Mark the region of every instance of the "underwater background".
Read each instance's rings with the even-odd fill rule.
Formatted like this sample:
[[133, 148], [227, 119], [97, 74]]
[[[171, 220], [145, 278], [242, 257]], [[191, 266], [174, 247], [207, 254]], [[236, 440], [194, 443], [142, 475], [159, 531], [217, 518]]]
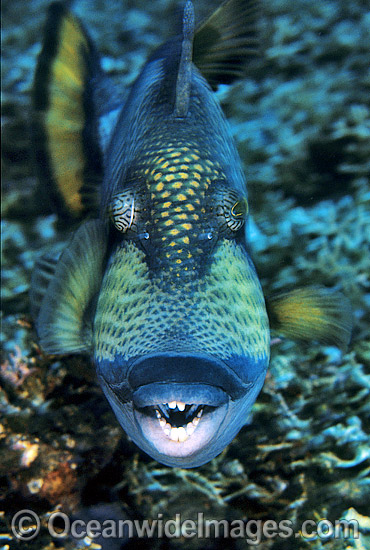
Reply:
[[[41, 354], [28, 310], [28, 290], [34, 261], [49, 245], [63, 241], [68, 233], [38, 193], [30, 134], [31, 107], [30, 92], [48, 0], [4, 0], [2, 4], [2, 345], [0, 411], [0, 509], [3, 522], [0, 549], [19, 547], [32, 550], [74, 549], [164, 548], [249, 548], [246, 538], [188, 539], [181, 537], [144, 540], [80, 540], [52, 538], [45, 527], [50, 513], [59, 509], [75, 518], [104, 520], [164, 518], [196, 519], [199, 512], [209, 519], [278, 521], [290, 519], [296, 533], [305, 519], [356, 519], [360, 528], [359, 539], [309, 538], [261, 538], [260, 550], [292, 549], [359, 550], [370, 549], [370, 379], [370, 8], [368, 0], [263, 0], [261, 22], [262, 59], [252, 63], [247, 78], [217, 92], [230, 123], [246, 173], [251, 214], [247, 230], [253, 258], [266, 296], [286, 288], [314, 284], [341, 289], [353, 304], [354, 317], [353, 338], [346, 352], [316, 344], [302, 346], [285, 340], [275, 342], [266, 382], [246, 426], [220, 456], [198, 469], [186, 470], [159, 465], [138, 449], [124, 434], [95, 379], [94, 369], [88, 360], [73, 356], [58, 358]], [[131, 85], [150, 52], [171, 34], [179, 3], [174, 0], [75, 0], [75, 11], [82, 19], [102, 55], [103, 68], [120, 83]], [[11, 531], [11, 517], [22, 508], [34, 510], [41, 518], [41, 533], [31, 541], [18, 543]], [[193, 0], [198, 21], [215, 7], [211, 0]]]

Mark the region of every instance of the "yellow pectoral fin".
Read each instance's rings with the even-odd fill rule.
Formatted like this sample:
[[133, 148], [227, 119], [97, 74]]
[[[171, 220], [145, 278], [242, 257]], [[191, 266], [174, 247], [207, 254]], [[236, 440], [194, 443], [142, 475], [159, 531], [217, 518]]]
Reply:
[[276, 295], [267, 301], [267, 306], [271, 327], [278, 333], [292, 339], [297, 339], [306, 341], [317, 340], [327, 344], [346, 348], [350, 340], [352, 327], [352, 315], [350, 303], [341, 293], [322, 287], [307, 287]]
[[90, 309], [99, 290], [102, 278], [103, 262], [106, 250], [106, 237], [104, 225], [98, 220], [90, 220], [81, 225], [74, 235], [71, 241], [64, 249], [55, 267], [50, 268], [50, 263], [45, 265], [45, 261], [39, 266], [45, 268], [51, 274], [37, 275], [34, 280], [35, 284], [41, 283], [45, 288], [35, 289], [36, 297], [41, 299], [41, 305], [35, 304], [40, 308], [36, 324], [41, 346], [45, 352], [52, 354], [81, 353], [90, 353], [92, 344], [92, 319]]

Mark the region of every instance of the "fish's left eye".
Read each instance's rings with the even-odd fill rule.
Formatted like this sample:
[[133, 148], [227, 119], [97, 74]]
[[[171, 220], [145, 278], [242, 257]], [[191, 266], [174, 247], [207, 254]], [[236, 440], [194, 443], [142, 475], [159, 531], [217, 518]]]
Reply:
[[114, 225], [120, 232], [124, 233], [129, 229], [136, 230], [136, 226], [139, 212], [138, 203], [135, 194], [132, 190], [127, 190], [113, 196], [109, 209], [109, 215]]
[[217, 199], [217, 217], [220, 224], [220, 228], [221, 232], [232, 234], [234, 232], [238, 231], [243, 225], [247, 217], [248, 211], [248, 201], [244, 198], [240, 198], [234, 190], [230, 189], [224, 189], [219, 195]]

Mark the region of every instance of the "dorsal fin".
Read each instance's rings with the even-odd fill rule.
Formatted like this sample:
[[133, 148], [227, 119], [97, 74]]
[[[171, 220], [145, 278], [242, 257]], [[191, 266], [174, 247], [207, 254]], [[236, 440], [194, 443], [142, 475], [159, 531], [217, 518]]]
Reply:
[[244, 76], [249, 60], [259, 54], [258, 22], [259, 12], [259, 0], [226, 0], [219, 8], [215, 10], [207, 20], [199, 26], [194, 35], [193, 56], [194, 63], [214, 89], [220, 83], [229, 83]]
[[181, 49], [181, 55], [178, 72], [176, 86], [176, 93], [174, 115], [177, 117], [181, 118], [185, 117], [188, 111], [191, 87], [191, 73], [192, 57], [194, 28], [194, 11], [192, 2], [187, 0], [184, 10], [183, 19], [183, 37]]
[[39, 177], [54, 207], [61, 216], [67, 218], [80, 218], [91, 212], [96, 212], [99, 204], [99, 186], [102, 175], [102, 154], [99, 146], [96, 121], [97, 117], [91, 86], [92, 79], [97, 79], [101, 71], [98, 56], [89, 37], [78, 19], [68, 9], [68, 2], [55, 2], [50, 5], [44, 31], [42, 50], [39, 56], [35, 76], [33, 94], [34, 120], [33, 129], [35, 155], [39, 170]]

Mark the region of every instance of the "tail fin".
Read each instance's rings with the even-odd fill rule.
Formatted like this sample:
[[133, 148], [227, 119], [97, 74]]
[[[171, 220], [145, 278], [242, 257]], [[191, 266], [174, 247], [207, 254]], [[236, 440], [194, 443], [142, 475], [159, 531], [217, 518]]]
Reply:
[[247, 64], [251, 57], [256, 57], [259, 53], [258, 25], [259, 7], [259, 0], [226, 0], [196, 31], [194, 38], [194, 52], [193, 61], [213, 88], [222, 83], [229, 83], [245, 75]]
[[101, 154], [98, 144], [93, 99], [89, 86], [91, 79], [100, 68], [95, 51], [91, 42], [78, 19], [70, 13], [64, 3], [53, 3], [49, 8], [44, 34], [42, 50], [39, 57], [34, 81], [33, 100], [35, 113], [34, 132], [36, 159], [39, 165], [40, 179], [45, 186], [53, 204], [60, 215], [70, 218], [78, 218], [97, 206], [97, 189], [102, 171], [101, 162]]
[[194, 11], [192, 2], [188, 0], [185, 5], [183, 19], [183, 39], [181, 49], [181, 54], [176, 85], [176, 94], [174, 115], [181, 118], [185, 117], [188, 111], [191, 87], [191, 73], [192, 57], [194, 28]]

